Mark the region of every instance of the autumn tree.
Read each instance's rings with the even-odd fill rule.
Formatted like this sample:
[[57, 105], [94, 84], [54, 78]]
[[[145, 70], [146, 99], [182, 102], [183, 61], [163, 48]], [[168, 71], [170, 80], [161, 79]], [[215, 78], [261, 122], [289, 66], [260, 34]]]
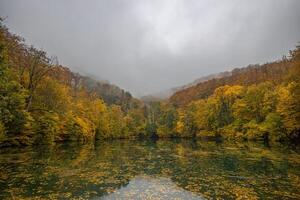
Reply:
[[26, 129], [28, 129], [30, 125], [30, 117], [29, 113], [25, 109], [25, 101], [27, 97], [27, 91], [23, 90], [18, 82], [13, 79], [12, 71], [8, 68], [7, 57], [7, 48], [3, 42], [4, 41], [0, 41], [0, 125], [1, 129], [0, 138], [4, 139], [5, 138], [9, 139], [16, 137], [21, 137], [26, 135]]

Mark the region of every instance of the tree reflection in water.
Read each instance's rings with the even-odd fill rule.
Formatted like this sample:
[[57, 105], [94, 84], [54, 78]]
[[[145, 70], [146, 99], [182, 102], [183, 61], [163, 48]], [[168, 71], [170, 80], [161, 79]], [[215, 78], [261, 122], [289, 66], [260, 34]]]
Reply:
[[163, 199], [167, 196], [171, 198], [186, 199], [214, 199], [218, 198], [225, 199], [300, 199], [300, 158], [299, 149], [280, 145], [267, 146], [257, 143], [233, 143], [225, 142], [221, 143], [210, 141], [177, 140], [140, 141], [117, 140], [115, 141], [98, 142], [94, 144], [84, 144], [68, 143], [52, 146], [45, 146], [21, 148], [9, 148], [0, 150], [0, 199], [71, 199], [97, 199], [102, 198], [107, 199], [122, 198], [126, 196], [136, 199], [152, 198], [157, 199]]

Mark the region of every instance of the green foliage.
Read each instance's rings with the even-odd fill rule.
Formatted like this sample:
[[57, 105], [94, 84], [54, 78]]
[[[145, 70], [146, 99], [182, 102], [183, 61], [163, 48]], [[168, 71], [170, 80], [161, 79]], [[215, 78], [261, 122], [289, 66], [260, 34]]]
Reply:
[[263, 132], [267, 134], [269, 139], [273, 141], [287, 140], [285, 139], [287, 139], [285, 134], [284, 133], [282, 118], [279, 114], [279, 113], [274, 112], [276, 113], [269, 113], [266, 118], [264, 122], [262, 123], [260, 128]]
[[125, 121], [126, 132], [125, 130], [126, 135], [130, 137], [141, 136], [146, 136], [145, 123], [145, 119], [144, 114], [143, 114], [141, 109], [133, 109], [128, 112], [124, 119]]
[[153, 138], [157, 137], [157, 127], [156, 123], [150, 122], [148, 119], [145, 126], [145, 134], [144, 136], [149, 138]]
[[52, 144], [58, 136], [57, 136], [60, 131], [60, 120], [58, 114], [54, 113], [46, 112], [47, 113], [43, 113], [37, 114], [39, 115], [35, 117], [34, 127], [33, 131], [35, 132], [35, 143], [40, 144]]
[[176, 109], [172, 106], [166, 104], [162, 104], [160, 109], [161, 111], [159, 118], [158, 116], [157, 125], [157, 135], [160, 137], [171, 137], [178, 136], [175, 129], [176, 129], [177, 122], [176, 122], [178, 118], [178, 113]]
[[125, 126], [124, 119], [124, 115], [122, 111], [120, 106], [114, 105], [109, 109], [109, 124], [110, 130], [109, 137], [114, 138], [125, 138], [126, 136], [127, 135], [123, 135], [124, 127]]
[[29, 113], [25, 109], [25, 101], [27, 94], [25, 90], [21, 88], [20, 84], [17, 81], [13, 80], [12, 71], [8, 68], [6, 58], [7, 58], [6, 53], [6, 46], [0, 40], [0, 121], [9, 135], [15, 136], [19, 135], [25, 131], [29, 117], [30, 119]]

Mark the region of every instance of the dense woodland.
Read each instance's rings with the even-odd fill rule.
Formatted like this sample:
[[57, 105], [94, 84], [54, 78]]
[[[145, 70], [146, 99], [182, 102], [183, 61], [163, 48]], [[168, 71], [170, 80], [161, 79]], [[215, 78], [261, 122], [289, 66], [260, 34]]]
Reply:
[[151, 137], [220, 137], [230, 139], [240, 139], [278, 141], [299, 141], [300, 135], [300, 47], [290, 52], [290, 56], [279, 61], [262, 65], [255, 65], [240, 69], [233, 70], [230, 76], [215, 78], [177, 92], [167, 101], [145, 103], [132, 97], [130, 93], [124, 91], [116, 86], [98, 81], [71, 71], [66, 67], [59, 65], [55, 58], [49, 58], [45, 52], [27, 45], [22, 38], [11, 33], [2, 23], [0, 29], [0, 146], [43, 144], [52, 144], [56, 142], [69, 140], [85, 142], [97, 139]]
[[163, 126], [159, 126], [157, 130], [158, 135], [164, 136], [173, 133], [173, 135], [183, 137], [213, 137], [218, 136], [229, 139], [255, 140], [278, 141], [286, 141], [299, 142], [300, 132], [300, 48], [298, 45], [295, 50], [291, 51], [289, 57], [283, 57], [282, 60], [262, 65], [251, 65], [245, 68], [235, 69], [231, 72], [231, 75], [209, 80], [177, 92], [173, 95], [165, 105], [163, 117]]
[[0, 28], [0, 129], [0, 143], [2, 146], [13, 145], [49, 143], [66, 140], [85, 141], [91, 141], [95, 139], [108, 138], [125, 138], [134, 137], [145, 133], [145, 119], [144, 106], [142, 102], [132, 97], [131, 94], [122, 90], [116, 86], [71, 72], [69, 68], [59, 65], [55, 58], [49, 58], [46, 53], [31, 46], [27, 46], [23, 39], [9, 32], [7, 28], [2, 24]]

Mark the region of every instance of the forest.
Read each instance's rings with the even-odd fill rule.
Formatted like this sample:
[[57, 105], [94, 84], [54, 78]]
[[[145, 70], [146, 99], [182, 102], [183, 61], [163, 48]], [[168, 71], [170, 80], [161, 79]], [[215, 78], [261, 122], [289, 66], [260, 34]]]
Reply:
[[124, 138], [155, 138], [174, 137], [201, 138], [218, 137], [230, 140], [258, 140], [288, 142], [299, 142], [300, 138], [300, 45], [291, 51], [290, 55], [279, 60], [261, 65], [251, 65], [245, 68], [234, 69], [228, 77], [214, 78], [177, 92], [167, 100], [146, 103], [133, 97], [130, 93], [108, 83], [104, 83], [71, 71], [68, 67], [59, 65], [56, 57], [49, 57], [46, 52], [26, 44], [24, 39], [10, 32], [6, 26], [1, 21], [0, 30], [0, 147], [41, 144], [51, 144], [63, 141], [75, 141], [86, 142], [103, 139]]

